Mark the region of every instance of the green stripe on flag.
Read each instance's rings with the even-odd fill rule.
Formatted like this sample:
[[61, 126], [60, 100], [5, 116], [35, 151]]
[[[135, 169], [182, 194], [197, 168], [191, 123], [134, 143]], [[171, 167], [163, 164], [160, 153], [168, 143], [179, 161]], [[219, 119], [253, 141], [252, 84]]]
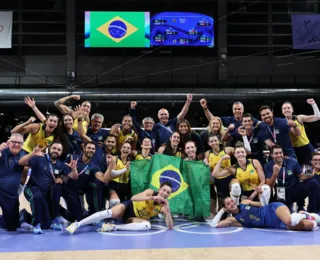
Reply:
[[183, 172], [185, 172], [187, 177], [188, 182], [190, 186], [190, 192], [193, 200], [194, 212], [194, 216], [201, 216], [205, 217], [209, 216], [210, 212], [210, 171], [209, 167], [204, 164], [203, 162], [199, 161], [184, 161], [184, 168]]
[[134, 161], [130, 163], [130, 174], [131, 184], [132, 194], [134, 195], [143, 191], [149, 188], [149, 170], [151, 165], [151, 161], [146, 159], [144, 160], [140, 160]]

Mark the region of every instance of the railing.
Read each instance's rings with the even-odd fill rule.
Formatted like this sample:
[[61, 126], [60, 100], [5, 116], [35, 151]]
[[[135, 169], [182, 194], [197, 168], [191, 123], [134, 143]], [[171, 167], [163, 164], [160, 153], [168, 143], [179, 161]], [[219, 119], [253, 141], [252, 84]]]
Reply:
[[[206, 131], [207, 127], [193, 127], [190, 129], [198, 133], [199, 134], [201, 134], [205, 129]], [[109, 130], [110, 132], [111, 128], [101, 128], [104, 129]], [[144, 129], [143, 127], [142, 129]]]
[[[100, 87], [107, 85], [138, 84], [146, 84], [150, 85], [155, 84], [164, 84], [168, 85], [183, 84], [189, 85], [192, 84], [198, 85], [205, 84], [220, 84], [216, 75], [137, 75], [130, 75], [107, 75], [99, 77], [99, 75], [79, 75], [75, 78], [78, 85], [85, 83], [83, 86]], [[265, 84], [271, 85], [278, 84], [290, 84], [294, 85], [305, 84], [320, 84], [320, 75], [251, 75], [240, 74], [236, 75], [229, 75], [227, 79], [227, 84], [234, 84], [238, 85], [243, 84], [256, 84], [254, 85]], [[0, 85], [28, 85], [28, 87], [43, 85], [50, 87], [61, 87], [63, 88], [67, 86], [67, 77], [60, 75], [26, 75], [17, 73], [3, 74], [2, 75], [0, 70]]]

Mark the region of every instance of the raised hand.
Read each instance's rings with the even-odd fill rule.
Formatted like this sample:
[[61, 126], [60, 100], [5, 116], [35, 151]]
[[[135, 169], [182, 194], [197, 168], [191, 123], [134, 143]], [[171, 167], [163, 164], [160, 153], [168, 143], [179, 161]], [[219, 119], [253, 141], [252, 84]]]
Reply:
[[137, 105], [137, 102], [135, 101], [131, 101], [131, 109], [135, 109]]
[[83, 119], [84, 115], [83, 111], [81, 110], [81, 106], [79, 105], [75, 107], [74, 110], [74, 116], [79, 119]]
[[118, 124], [114, 124], [114, 126], [113, 124], [110, 130], [110, 134], [113, 134], [118, 135], [119, 134], [121, 130], [120, 127], [122, 125]]
[[8, 148], [8, 142], [3, 142], [0, 146], [0, 151], [2, 151]]
[[235, 125], [234, 124], [230, 124], [228, 128], [229, 132], [230, 130], [234, 130], [235, 129]]
[[80, 100], [80, 95], [72, 95], [69, 97], [75, 100]]
[[24, 100], [25, 104], [27, 104], [30, 108], [34, 109], [32, 108], [35, 108], [36, 104], [34, 98], [31, 98], [28, 96], [24, 98]]
[[242, 126], [241, 125], [238, 129], [238, 133], [242, 136], [246, 136], [246, 131], [244, 127]]
[[48, 146], [40, 147], [38, 146], [40, 145], [37, 145], [32, 152], [33, 155], [38, 156], [43, 156], [44, 154], [44, 152], [47, 147]]
[[78, 160], [78, 158], [75, 160], [73, 160], [73, 156], [71, 154], [70, 162], [69, 163], [65, 163], [68, 167], [72, 169], [76, 169]]
[[203, 108], [207, 108], [207, 103], [206, 99], [201, 99], [200, 102], [201, 107]]
[[315, 104], [317, 103], [313, 100], [315, 99], [307, 99], [307, 103], [311, 105]]
[[191, 102], [193, 98], [192, 94], [188, 93], [190, 94], [187, 94], [187, 100]]

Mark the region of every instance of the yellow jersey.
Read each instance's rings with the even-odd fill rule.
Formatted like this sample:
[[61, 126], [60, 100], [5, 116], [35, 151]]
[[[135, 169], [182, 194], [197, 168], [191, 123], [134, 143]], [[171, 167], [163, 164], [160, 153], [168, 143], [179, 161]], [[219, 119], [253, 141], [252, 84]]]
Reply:
[[157, 204], [152, 200], [148, 201], [133, 201], [133, 209], [136, 216], [138, 218], [146, 219], [146, 220], [158, 215], [160, 212], [162, 206]]
[[31, 153], [38, 144], [39, 147], [43, 147], [48, 146], [52, 144], [54, 140], [54, 135], [51, 135], [47, 137], [45, 135], [45, 125], [41, 123], [38, 131], [36, 134], [29, 133], [27, 140], [25, 141], [23, 146], [22, 149], [29, 153]]
[[251, 159], [248, 159], [246, 163], [246, 169], [244, 170], [237, 164], [235, 165], [236, 171], [235, 177], [239, 180], [241, 187], [243, 191], [251, 191], [255, 189], [260, 183], [259, 176], [257, 171], [253, 164]]
[[[81, 122], [83, 127], [83, 128], [85, 132], [85, 134], [86, 134], [88, 126], [88, 122], [87, 121], [83, 121]], [[78, 131], [78, 118], [76, 118], [75, 120], [74, 118], [73, 129], [77, 131]]]
[[127, 137], [133, 137], [135, 134], [135, 132], [131, 129], [129, 133], [125, 134], [124, 135], [122, 130], [120, 131], [118, 136], [117, 138], [117, 142], [121, 145], [123, 144]]
[[[209, 153], [208, 161], [210, 166], [210, 171], [214, 171], [213, 170], [216, 165], [220, 160], [223, 156], [227, 154], [224, 150], [219, 150], [221, 151], [217, 154], [216, 154], [211, 150]], [[229, 159], [227, 160], [223, 160], [222, 164], [221, 165], [221, 170], [224, 169], [225, 169], [231, 166], [231, 160]]]
[[117, 137], [117, 146], [111, 151], [116, 154], [118, 150], [118, 148], [122, 146], [122, 145], [128, 136], [129, 137], [133, 137], [135, 134], [135, 132], [131, 129], [129, 133], [124, 135], [122, 130], [121, 129]]
[[[215, 154], [212, 150], [209, 152], [208, 163], [209, 161], [210, 171], [211, 173], [216, 165], [225, 154], [226, 156], [226, 152], [223, 150], [219, 150], [221, 151], [217, 154]], [[221, 163], [220, 171], [222, 171], [224, 169], [226, 169], [231, 166], [231, 159], [227, 159], [229, 160], [223, 160], [222, 165]], [[228, 177], [232, 174], [229, 174], [229, 175], [221, 177], [217, 177], [216, 179], [223, 179]]]
[[[119, 183], [125, 183], [127, 184], [129, 180], [129, 175], [130, 171], [128, 169], [125, 173], [117, 177], [112, 178], [112, 181]], [[121, 158], [118, 157], [117, 159], [116, 166], [116, 170], [120, 170], [126, 168], [126, 165], [122, 162]]]
[[174, 155], [175, 157], [182, 158], [182, 153], [179, 151], [177, 151]]
[[135, 160], [145, 160], [143, 159], [151, 160], [152, 156], [149, 152], [149, 155], [145, 157], [144, 157], [141, 152], [138, 152], [135, 157]]
[[178, 147], [176, 152], [174, 153], [172, 148], [170, 144], [165, 144], [164, 146], [165, 148], [163, 152], [164, 155], [172, 156], [180, 158], [182, 158], [182, 153], [180, 148]]
[[309, 144], [310, 142], [308, 138], [305, 130], [305, 126], [301, 123], [298, 120], [296, 116], [293, 116], [293, 120], [299, 129], [301, 133], [301, 135], [300, 136], [296, 136], [289, 132], [289, 134], [292, 144], [293, 147], [301, 147]]

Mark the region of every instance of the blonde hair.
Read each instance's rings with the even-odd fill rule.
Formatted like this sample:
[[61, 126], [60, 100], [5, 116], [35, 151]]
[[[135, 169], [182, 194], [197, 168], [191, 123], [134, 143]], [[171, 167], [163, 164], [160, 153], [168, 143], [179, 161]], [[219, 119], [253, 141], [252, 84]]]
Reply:
[[[90, 118], [89, 114], [88, 114], [84, 116], [84, 122], [85, 120], [88, 124], [89, 126], [90, 122]], [[82, 102], [81, 106], [86, 103], [90, 105], [90, 111], [91, 113], [91, 109], [92, 105], [90, 101], [86, 101]]]
[[220, 128], [218, 132], [221, 136], [223, 135], [226, 130], [226, 129], [223, 124], [221, 118], [219, 117], [214, 116], [214, 118], [213, 116], [209, 122], [209, 124], [207, 128], [208, 129], [206, 129], [209, 135], [209, 136], [215, 134], [212, 131], [211, 127], [211, 123], [215, 120], [218, 120], [220, 124]]

